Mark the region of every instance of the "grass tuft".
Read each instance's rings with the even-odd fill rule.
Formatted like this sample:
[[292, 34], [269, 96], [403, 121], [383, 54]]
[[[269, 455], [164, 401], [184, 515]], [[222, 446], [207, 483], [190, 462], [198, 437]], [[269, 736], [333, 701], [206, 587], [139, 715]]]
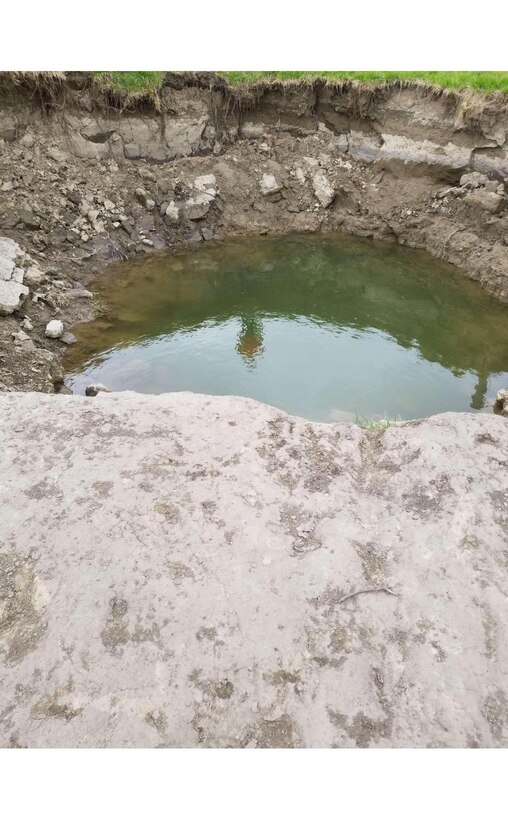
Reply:
[[149, 71], [121, 71], [111, 72], [97, 71], [92, 73], [99, 85], [117, 92], [126, 92], [132, 95], [139, 94], [152, 94], [161, 88], [164, 78], [165, 72]]
[[385, 430], [392, 426], [403, 423], [401, 419], [388, 419], [386, 418], [377, 420], [373, 418], [362, 416], [355, 414], [355, 424], [363, 429], [374, 430]]

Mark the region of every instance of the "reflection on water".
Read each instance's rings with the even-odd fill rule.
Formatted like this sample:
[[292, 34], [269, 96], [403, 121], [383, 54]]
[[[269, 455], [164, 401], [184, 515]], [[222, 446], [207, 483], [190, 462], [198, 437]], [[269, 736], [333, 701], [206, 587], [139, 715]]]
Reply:
[[102, 381], [115, 390], [130, 389], [151, 393], [180, 390], [249, 396], [310, 419], [329, 421], [365, 417], [414, 418], [448, 410], [481, 410], [508, 381], [508, 311], [453, 268], [419, 251], [347, 237], [313, 235], [238, 240], [117, 265], [114, 276], [106, 276], [94, 286], [109, 309], [105, 317], [73, 329], [79, 340], [67, 359], [69, 387], [81, 394], [89, 381]]

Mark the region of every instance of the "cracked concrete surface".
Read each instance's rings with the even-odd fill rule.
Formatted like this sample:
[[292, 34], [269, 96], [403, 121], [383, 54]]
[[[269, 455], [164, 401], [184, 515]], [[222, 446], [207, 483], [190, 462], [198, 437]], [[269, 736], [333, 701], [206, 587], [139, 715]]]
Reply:
[[[92, 398], [22, 394], [1, 395], [0, 464], [0, 743], [4, 746], [41, 747], [194, 747], [425, 747], [506, 746], [508, 741], [508, 582], [508, 425], [502, 417], [450, 413], [380, 431], [365, 431], [353, 425], [310, 423], [247, 399], [179, 394], [144, 396], [128, 392]], [[349, 592], [378, 589], [341, 601]]]

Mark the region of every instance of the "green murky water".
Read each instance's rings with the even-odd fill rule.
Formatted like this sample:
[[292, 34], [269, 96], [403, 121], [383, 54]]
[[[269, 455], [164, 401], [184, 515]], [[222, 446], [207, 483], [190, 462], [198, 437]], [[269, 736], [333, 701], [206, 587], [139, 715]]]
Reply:
[[105, 317], [73, 329], [81, 343], [70, 349], [67, 384], [80, 394], [88, 383], [100, 381], [115, 390], [133, 390], [149, 393], [181, 391], [248, 396], [312, 420], [331, 421], [365, 418], [411, 419], [443, 411], [484, 410], [499, 388], [508, 385], [508, 307], [499, 304], [452, 267], [416, 250], [335, 235], [298, 236], [238, 240], [116, 265], [115, 275], [106, 277], [94, 287], [109, 309]]

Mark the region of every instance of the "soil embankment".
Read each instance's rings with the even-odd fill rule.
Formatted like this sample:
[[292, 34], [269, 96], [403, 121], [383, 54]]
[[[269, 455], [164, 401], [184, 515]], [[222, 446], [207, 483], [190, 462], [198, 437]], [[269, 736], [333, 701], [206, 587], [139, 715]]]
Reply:
[[[63, 379], [59, 359], [66, 345], [43, 336], [47, 321], [61, 318], [66, 330], [75, 320], [93, 316], [95, 308], [85, 284], [109, 262], [133, 254], [223, 238], [231, 235], [337, 230], [419, 247], [455, 264], [499, 299], [508, 301], [508, 116], [505, 96], [437, 91], [420, 86], [361, 88], [353, 84], [297, 83], [282, 86], [273, 82], [234, 90], [214, 74], [168, 74], [159, 96], [131, 99], [97, 89], [89, 75], [71, 74], [65, 77], [30, 78], [2, 75], [0, 86], [0, 235], [16, 240], [25, 256], [15, 258], [19, 281], [12, 283], [12, 268], [0, 290], [10, 292], [0, 323], [0, 385], [4, 389], [59, 391]], [[11, 313], [14, 285], [29, 286]], [[30, 369], [31, 357], [38, 358], [37, 373]]]

